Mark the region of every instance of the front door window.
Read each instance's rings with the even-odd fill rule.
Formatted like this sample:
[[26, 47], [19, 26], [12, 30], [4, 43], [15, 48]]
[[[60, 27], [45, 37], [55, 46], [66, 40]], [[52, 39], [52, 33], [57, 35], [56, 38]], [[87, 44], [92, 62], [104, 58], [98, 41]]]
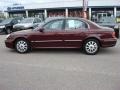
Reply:
[[63, 20], [54, 20], [56, 21], [52, 21], [48, 23], [44, 26], [45, 31], [52, 31], [50, 32], [55, 31], [61, 31], [63, 28]]

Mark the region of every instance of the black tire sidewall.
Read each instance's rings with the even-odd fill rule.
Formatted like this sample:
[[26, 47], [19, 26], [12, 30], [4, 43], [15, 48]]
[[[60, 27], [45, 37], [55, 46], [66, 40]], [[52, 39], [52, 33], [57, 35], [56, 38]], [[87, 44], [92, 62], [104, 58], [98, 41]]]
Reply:
[[[6, 30], [6, 34], [10, 34], [12, 32], [10, 28], [7, 28]], [[10, 32], [7, 31], [10, 30]]]

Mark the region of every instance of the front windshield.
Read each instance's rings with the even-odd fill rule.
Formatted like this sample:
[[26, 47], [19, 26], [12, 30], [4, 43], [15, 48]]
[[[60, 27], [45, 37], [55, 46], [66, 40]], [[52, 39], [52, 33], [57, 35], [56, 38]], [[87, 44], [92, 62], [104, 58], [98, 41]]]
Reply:
[[20, 23], [32, 23], [34, 19], [32, 18], [27, 18], [23, 19]]
[[8, 18], [10, 19], [3, 20], [2, 23], [2, 24], [6, 24], [11, 22], [12, 20], [12, 18]]

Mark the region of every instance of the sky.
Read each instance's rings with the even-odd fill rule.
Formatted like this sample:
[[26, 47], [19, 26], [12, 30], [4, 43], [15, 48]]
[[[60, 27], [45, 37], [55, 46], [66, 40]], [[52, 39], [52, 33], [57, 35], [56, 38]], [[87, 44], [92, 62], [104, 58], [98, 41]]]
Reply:
[[23, 4], [36, 3], [44, 2], [49, 1], [51, 0], [0, 0], [0, 6], [6, 6], [14, 4], [14, 3]]
[[[36, 3], [49, 2], [62, 1], [66, 1], [64, 0], [0, 0], [0, 10], [2, 10], [6, 7], [10, 6], [16, 3], [19, 4], [23, 4], [23, 5], [32, 3]], [[68, 1], [70, 0], [68, 0], [66, 0]], [[74, 0], [71, 0], [72, 1]]]
[[[12, 5], [17, 3], [17, 4], [22, 4], [22, 5], [28, 4], [28, 5], [33, 3], [43, 3], [43, 2], [56, 2], [56, 1], [79, 1], [79, 0], [0, 0], [0, 11], [5, 9], [6, 7], [8, 7], [8, 6], [12, 6]], [[115, 0], [120, 2], [120, 0]], [[87, 0], [90, 1], [90, 0]], [[111, 0], [114, 1], [114, 0]], [[91, 1], [92, 1], [92, 0]]]
[[[19, 4], [25, 4], [36, 3], [47, 2], [54, 1], [52, 0], [0, 0], [0, 9], [4, 9], [5, 7], [10, 6], [16, 3]], [[53, 0], [56, 1], [61, 1], [59, 0]]]
[[[1, 5], [4, 6], [9, 5], [15, 3], [24, 4], [35, 3], [48, 2], [61, 1], [63, 1], [61, 0], [0, 0], [0, 7]], [[66, 0], [63, 0], [64, 1]]]

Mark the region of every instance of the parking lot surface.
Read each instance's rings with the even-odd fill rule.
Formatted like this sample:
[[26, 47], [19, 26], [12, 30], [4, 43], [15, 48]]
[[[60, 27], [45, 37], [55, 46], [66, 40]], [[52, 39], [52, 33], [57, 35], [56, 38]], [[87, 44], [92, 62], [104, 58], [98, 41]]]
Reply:
[[101, 49], [99, 53], [98, 54], [93, 56], [87, 55], [83, 53], [79, 50], [69, 49], [46, 49], [34, 50], [30, 53], [26, 54], [19, 54], [17, 53], [13, 50], [6, 48], [4, 44], [5, 36], [6, 35], [1, 35], [0, 38], [0, 90], [120, 90], [120, 41], [119, 39], [116, 46], [111, 48]]

